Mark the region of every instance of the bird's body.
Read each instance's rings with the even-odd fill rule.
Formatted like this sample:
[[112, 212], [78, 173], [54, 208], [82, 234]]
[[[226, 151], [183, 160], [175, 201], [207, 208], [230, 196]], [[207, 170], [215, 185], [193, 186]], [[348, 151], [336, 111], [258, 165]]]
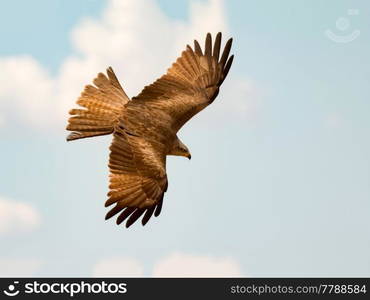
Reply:
[[220, 32], [216, 37], [213, 49], [211, 35], [207, 34], [204, 55], [197, 41], [194, 42], [194, 50], [189, 46], [167, 72], [167, 73], [150, 85], [145, 87], [139, 95], [131, 99], [126, 94], [116, 78], [112, 68], [107, 68], [107, 76], [100, 72], [94, 82], [95, 86], [87, 85], [77, 102], [85, 109], [72, 109], [67, 130], [73, 131], [66, 140], [72, 140], [113, 133], [113, 141], [111, 145], [109, 163], [110, 173], [109, 198], [106, 202], [106, 206], [117, 204], [106, 214], [106, 219], [120, 213], [117, 219], [118, 225], [128, 218], [125, 226], [128, 227], [144, 214], [141, 224], [145, 225], [152, 215], [158, 216], [162, 208], [163, 198], [168, 186], [166, 171], [166, 155], [173, 155], [191, 157], [189, 150], [182, 141], [178, 138], [177, 133], [188, 120], [207, 106], [216, 98], [220, 87], [230, 68], [234, 56], [228, 57], [231, 46], [231, 38], [226, 44], [222, 55], [219, 60], [221, 37]]

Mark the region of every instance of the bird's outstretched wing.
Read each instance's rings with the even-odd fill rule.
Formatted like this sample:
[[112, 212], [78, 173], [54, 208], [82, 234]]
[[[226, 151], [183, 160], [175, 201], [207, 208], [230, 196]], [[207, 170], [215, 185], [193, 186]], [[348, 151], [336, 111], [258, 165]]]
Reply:
[[113, 69], [110, 66], [107, 70], [107, 75], [100, 72], [93, 82], [96, 86], [90, 85], [86, 85], [84, 90], [76, 103], [84, 108], [72, 109], [69, 113], [73, 116], [68, 119], [68, 125], [66, 129], [73, 132], [66, 138], [69, 141], [89, 137], [103, 135], [113, 133], [114, 127], [122, 113], [124, 105], [130, 100], [121, 86], [114, 73]]
[[[230, 58], [229, 55], [232, 43], [232, 39], [228, 40], [224, 48], [222, 55], [220, 55], [221, 41], [221, 33], [217, 33], [213, 46], [211, 34], [208, 33], [206, 37], [204, 53], [196, 39], [194, 42], [194, 50], [188, 45], [186, 49], [173, 65], [168, 69], [167, 73], [150, 85], [145, 87], [140, 94], [132, 99], [126, 107], [131, 116], [137, 116], [144, 108], [153, 114], [153, 118], [161, 116], [161, 120], [157, 120], [159, 128], [171, 128], [177, 132], [188, 120], [214, 100], [218, 94], [219, 88], [226, 77], [233, 61], [233, 54]], [[135, 123], [135, 120], [127, 120], [130, 122]]]
[[165, 148], [161, 143], [151, 142], [140, 137], [127, 133], [120, 123], [115, 129], [113, 141], [110, 148], [110, 157], [109, 161], [110, 175], [110, 192], [108, 193], [109, 199], [106, 201], [105, 206], [116, 204], [106, 215], [106, 220], [119, 213], [116, 222], [118, 225], [127, 219], [126, 227], [130, 226], [139, 218], [144, 214], [141, 224], [145, 225], [154, 213], [155, 217], [159, 215], [162, 207], [163, 197], [168, 185], [165, 167], [166, 155]]

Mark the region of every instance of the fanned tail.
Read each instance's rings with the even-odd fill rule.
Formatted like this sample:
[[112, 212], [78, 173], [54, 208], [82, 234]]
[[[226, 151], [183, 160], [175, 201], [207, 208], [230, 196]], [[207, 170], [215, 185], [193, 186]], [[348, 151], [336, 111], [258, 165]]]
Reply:
[[87, 85], [79, 98], [78, 97], [77, 103], [84, 108], [78, 109], [73, 109], [68, 113], [73, 116], [69, 118], [67, 129], [68, 130], [73, 132], [67, 136], [67, 141], [96, 136], [105, 135], [112, 133], [116, 124], [124, 109], [125, 104], [130, 100], [122, 88], [115, 75], [111, 66], [107, 70], [107, 76], [100, 72], [93, 82], [95, 86], [91, 85]]

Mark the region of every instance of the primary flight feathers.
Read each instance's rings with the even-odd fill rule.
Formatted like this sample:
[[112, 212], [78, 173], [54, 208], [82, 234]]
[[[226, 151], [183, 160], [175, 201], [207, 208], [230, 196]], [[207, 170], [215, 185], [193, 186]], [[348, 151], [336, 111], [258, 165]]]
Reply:
[[214, 44], [209, 32], [206, 37], [204, 53], [196, 39], [194, 43], [194, 50], [188, 45], [186, 49], [173, 65], [168, 69], [167, 73], [150, 85], [146, 86], [139, 95], [130, 100], [122, 88], [111, 67], [107, 69], [107, 75], [100, 72], [93, 82], [95, 86], [87, 85], [76, 103], [83, 109], [71, 109], [67, 129], [73, 132], [67, 137], [67, 141], [113, 133], [113, 139], [110, 149], [109, 165], [110, 173], [109, 197], [105, 204], [107, 206], [116, 205], [106, 214], [106, 220], [118, 214], [116, 221], [120, 225], [125, 219], [127, 228], [143, 215], [142, 224], [146, 224], [153, 214], [157, 217], [161, 211], [163, 200], [168, 184], [166, 172], [166, 155], [173, 155], [184, 156], [190, 158], [190, 152], [177, 136], [179, 129], [191, 118], [197, 113], [213, 102], [218, 94], [220, 86], [227, 75], [233, 60], [233, 55], [229, 57], [232, 39], [228, 40], [221, 55], [221, 33], [217, 33]]

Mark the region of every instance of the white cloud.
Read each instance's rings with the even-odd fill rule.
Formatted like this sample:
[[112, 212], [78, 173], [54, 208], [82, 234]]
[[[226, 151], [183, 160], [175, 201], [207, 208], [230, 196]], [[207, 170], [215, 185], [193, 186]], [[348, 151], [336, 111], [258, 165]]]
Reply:
[[218, 258], [207, 256], [199, 256], [179, 253], [175, 253], [161, 260], [154, 266], [153, 273], [153, 277], [238, 277], [242, 276], [239, 264], [231, 258]]
[[[241, 277], [242, 274], [240, 266], [234, 259], [226, 257], [219, 257], [192, 255], [181, 253], [174, 253], [160, 260], [155, 264], [151, 273], [151, 277]], [[111, 257], [113, 258], [104, 259], [98, 262], [93, 268], [93, 277], [144, 277], [143, 266], [138, 260], [126, 257]]]
[[30, 123], [40, 128], [43, 123], [50, 121], [50, 115], [56, 115], [53, 110], [54, 82], [46, 72], [45, 70], [36, 60], [29, 56], [15, 56], [2, 59], [0, 59], [0, 89], [0, 107], [3, 114], [7, 112], [21, 119], [26, 123]]
[[[45, 70], [41, 64], [31, 57], [27, 56], [20, 56], [0, 58], [0, 107], [6, 120], [16, 120], [37, 128], [56, 128], [61, 129], [66, 125], [67, 111], [74, 106], [75, 101], [85, 85], [91, 82], [98, 72], [104, 71], [107, 66], [112, 65], [129, 95], [134, 96], [141, 90], [143, 86], [150, 83], [163, 74], [184, 48], [186, 44], [191, 44], [195, 37], [203, 42], [207, 31], [214, 33], [222, 31], [226, 39], [228, 31], [224, 7], [222, 0], [210, 0], [206, 2], [191, 2], [189, 20], [186, 22], [172, 19], [164, 14], [154, 0], [110, 0], [100, 19], [85, 18], [71, 32], [72, 44], [75, 52], [65, 59], [61, 66], [57, 77], [53, 78]], [[252, 102], [246, 98], [253, 88], [250, 82], [244, 79], [240, 79], [229, 83], [228, 103], [224, 103], [223, 108], [227, 108], [230, 113], [230, 118], [243, 114], [247, 111], [253, 111]]]
[[6, 259], [2, 258], [1, 260], [0, 258], [0, 277], [29, 277], [34, 276], [37, 271], [39, 270], [42, 265], [42, 261], [35, 259], [13, 259], [15, 258]]
[[40, 225], [40, 216], [37, 210], [29, 204], [10, 200], [4, 198], [0, 198], [0, 235], [5, 235], [24, 232], [29, 232], [35, 229]]
[[143, 276], [143, 268], [139, 261], [131, 258], [114, 257], [112, 258], [104, 259], [100, 261], [94, 266], [93, 271], [93, 277], [139, 277]]

